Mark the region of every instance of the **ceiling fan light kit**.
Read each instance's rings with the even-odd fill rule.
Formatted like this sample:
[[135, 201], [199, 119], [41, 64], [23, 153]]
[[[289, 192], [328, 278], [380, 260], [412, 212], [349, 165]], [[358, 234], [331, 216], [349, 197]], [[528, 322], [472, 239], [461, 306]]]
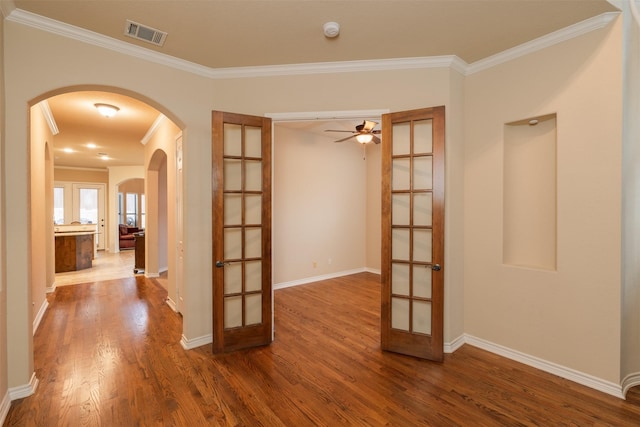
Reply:
[[334, 38], [338, 36], [340, 31], [340, 25], [336, 22], [330, 21], [332, 22], [328, 22], [323, 25], [323, 29], [324, 35], [328, 38]]
[[337, 142], [342, 142], [354, 138], [361, 144], [364, 145], [373, 141], [376, 145], [381, 143], [380, 139], [377, 135], [381, 134], [381, 130], [374, 130], [374, 127], [379, 123], [372, 121], [366, 120], [361, 124], [360, 124], [355, 127], [356, 131], [339, 130], [326, 129], [325, 132], [345, 132], [350, 133], [353, 135], [334, 141]]

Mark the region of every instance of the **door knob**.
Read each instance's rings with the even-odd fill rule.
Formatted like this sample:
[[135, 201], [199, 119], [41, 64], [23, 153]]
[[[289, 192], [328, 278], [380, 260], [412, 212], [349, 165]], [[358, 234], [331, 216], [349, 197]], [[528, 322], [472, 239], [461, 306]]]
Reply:
[[216, 261], [215, 266], [218, 268], [222, 268], [227, 264], [229, 263], [225, 263], [220, 261]]
[[441, 270], [441, 266], [438, 264], [433, 264], [431, 268], [433, 268], [431, 269], [435, 271], [439, 271]]

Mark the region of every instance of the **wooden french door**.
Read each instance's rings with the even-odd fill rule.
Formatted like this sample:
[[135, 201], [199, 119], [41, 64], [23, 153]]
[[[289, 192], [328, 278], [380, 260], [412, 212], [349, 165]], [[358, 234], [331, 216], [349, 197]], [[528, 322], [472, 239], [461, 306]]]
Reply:
[[382, 246], [381, 276], [382, 284], [381, 349], [437, 361], [443, 360], [443, 312], [444, 206], [444, 133], [445, 125], [444, 106], [387, 114], [382, 117]]
[[213, 351], [218, 353], [269, 344], [272, 339], [271, 231], [271, 119], [223, 112], [212, 111], [213, 261]]

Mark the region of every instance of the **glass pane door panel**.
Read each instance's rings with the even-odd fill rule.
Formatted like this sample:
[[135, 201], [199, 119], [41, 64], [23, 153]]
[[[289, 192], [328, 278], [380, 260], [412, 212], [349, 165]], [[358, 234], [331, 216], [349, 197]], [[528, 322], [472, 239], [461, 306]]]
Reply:
[[392, 223], [395, 225], [410, 225], [410, 194], [393, 194], [392, 197]]
[[261, 225], [262, 213], [262, 195], [247, 194], [245, 197], [245, 224], [257, 225]]
[[262, 256], [261, 233], [261, 228], [247, 228], [245, 231], [245, 258], [258, 258]]
[[401, 158], [399, 159], [394, 159], [392, 162], [392, 190], [396, 191], [399, 190], [409, 190], [411, 185], [410, 180], [410, 159], [406, 158]]
[[392, 298], [391, 307], [391, 328], [407, 331], [409, 331], [409, 300], [402, 298]]
[[242, 259], [242, 228], [228, 228], [224, 230], [224, 259]]
[[432, 119], [416, 121], [414, 123], [414, 154], [421, 154], [432, 153], [433, 149], [432, 138]]
[[242, 263], [239, 262], [226, 265], [224, 269], [224, 295], [233, 294], [237, 294], [242, 292]]
[[245, 292], [257, 291], [261, 290], [262, 286], [262, 265], [261, 261], [249, 261], [245, 263]]
[[245, 191], [262, 191], [262, 161], [254, 161], [246, 160], [245, 163]]
[[392, 150], [392, 155], [405, 155], [410, 154], [410, 125], [409, 121], [404, 123], [397, 123], [393, 125], [392, 130], [393, 145]]
[[418, 193], [413, 195], [413, 226], [432, 226], [432, 193]]
[[259, 294], [251, 294], [245, 296], [245, 325], [251, 325], [260, 324], [262, 321], [262, 295], [258, 293]]
[[234, 124], [224, 123], [224, 135], [223, 139], [224, 143], [223, 154], [226, 156], [241, 156], [241, 151], [242, 125]]
[[432, 254], [432, 230], [413, 230], [413, 261], [422, 262], [431, 262]]
[[430, 267], [422, 265], [413, 265], [413, 296], [418, 297], [427, 298], [431, 298], [432, 294], [432, 286], [431, 282], [432, 278], [432, 271]]
[[98, 224], [98, 189], [94, 189], [80, 188], [79, 193], [80, 201], [80, 222], [84, 224]]
[[245, 126], [245, 157], [251, 157], [262, 158], [262, 142], [261, 137], [262, 129], [259, 127]]
[[392, 259], [399, 260], [404, 260], [409, 261], [409, 229], [392, 229]]
[[224, 297], [224, 328], [226, 329], [238, 327], [242, 327], [242, 296], [235, 296], [231, 297]]
[[413, 304], [412, 319], [413, 332], [415, 332], [427, 334], [431, 334], [431, 303], [429, 302], [415, 300], [411, 303]]
[[392, 275], [391, 279], [392, 287], [392, 293], [396, 295], [410, 296], [410, 288], [409, 284], [410, 280], [409, 273], [409, 264], [392, 263]]
[[432, 189], [432, 156], [426, 156], [424, 157], [418, 157], [414, 158], [413, 169], [413, 190], [428, 190]]
[[233, 159], [224, 159], [224, 166], [223, 170], [224, 178], [224, 191], [240, 191], [242, 188], [242, 164], [241, 160]]
[[242, 225], [242, 196], [239, 194], [224, 194], [224, 225]]

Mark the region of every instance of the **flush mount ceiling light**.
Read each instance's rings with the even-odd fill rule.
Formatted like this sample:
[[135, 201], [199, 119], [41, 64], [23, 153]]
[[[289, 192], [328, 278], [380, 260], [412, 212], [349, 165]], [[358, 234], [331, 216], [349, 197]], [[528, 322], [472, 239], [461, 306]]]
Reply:
[[328, 38], [334, 38], [338, 36], [340, 31], [340, 25], [336, 22], [328, 22], [323, 25], [323, 29], [324, 35]]
[[115, 106], [108, 104], [100, 103], [96, 103], [95, 106], [99, 112], [99, 113], [105, 117], [113, 117], [119, 110], [119, 108]]

